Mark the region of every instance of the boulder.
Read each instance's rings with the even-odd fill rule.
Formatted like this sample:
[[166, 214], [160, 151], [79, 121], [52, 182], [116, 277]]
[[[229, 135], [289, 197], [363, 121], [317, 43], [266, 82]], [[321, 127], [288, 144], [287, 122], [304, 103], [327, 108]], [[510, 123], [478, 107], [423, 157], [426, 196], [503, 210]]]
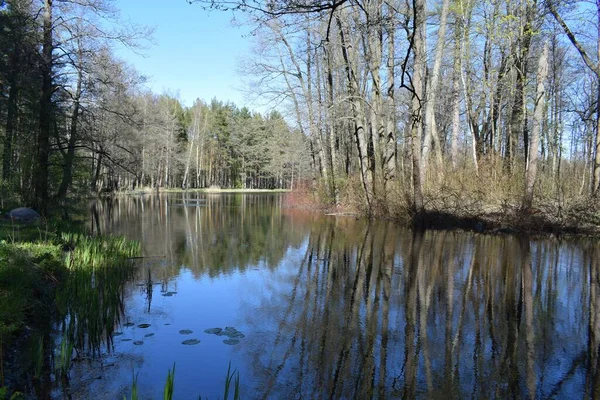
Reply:
[[21, 207], [12, 210], [5, 215], [4, 218], [10, 220], [14, 222], [27, 223], [31, 223], [35, 222], [41, 218], [40, 214], [34, 210], [30, 208], [25, 207]]

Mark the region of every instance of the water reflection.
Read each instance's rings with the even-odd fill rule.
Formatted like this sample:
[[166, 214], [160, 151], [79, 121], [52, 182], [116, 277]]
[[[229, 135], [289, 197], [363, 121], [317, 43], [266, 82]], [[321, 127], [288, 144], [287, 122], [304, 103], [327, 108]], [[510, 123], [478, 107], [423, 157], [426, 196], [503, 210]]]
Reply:
[[[148, 313], [157, 300], [152, 297], [154, 282], [162, 281], [161, 292], [176, 291], [179, 286], [205, 292], [217, 284], [230, 289], [232, 308], [211, 310], [222, 318], [213, 326], [225, 326], [226, 321], [237, 320], [247, 337], [231, 351], [211, 350], [240, 369], [245, 398], [509, 398], [596, 397], [600, 396], [600, 250], [593, 241], [566, 242], [448, 232], [411, 233], [391, 223], [319, 216], [283, 209], [281, 196], [239, 196], [171, 195], [120, 199], [96, 205], [95, 228], [122, 234], [142, 241], [148, 261], [139, 279], [146, 286], [129, 294], [131, 308], [140, 296]], [[212, 306], [182, 295], [167, 298], [172, 315], [179, 315], [177, 310]], [[176, 379], [176, 393], [200, 393], [197, 375]], [[212, 317], [205, 317], [203, 328], [212, 327]], [[181, 274], [182, 265], [192, 274]], [[138, 350], [149, 359], [155, 355]], [[237, 277], [235, 286], [227, 279]], [[164, 347], [163, 356], [172, 350]]]
[[[260, 305], [260, 315], [248, 313], [248, 321], [258, 331], [267, 326], [272, 328], [244, 351], [258, 380], [257, 398], [417, 398], [540, 398], [559, 396], [591, 397], [597, 381], [597, 331], [586, 333], [585, 324], [594, 320], [598, 279], [597, 265], [578, 247], [509, 237], [487, 237], [444, 232], [409, 233], [387, 223], [371, 224], [357, 222], [345, 227], [337, 219], [314, 225], [309, 235], [306, 253], [298, 269], [287, 268], [287, 278], [279, 283]], [[587, 264], [594, 278], [590, 294], [587, 290]], [[352, 237], [344, 235], [345, 228], [356, 234]]]

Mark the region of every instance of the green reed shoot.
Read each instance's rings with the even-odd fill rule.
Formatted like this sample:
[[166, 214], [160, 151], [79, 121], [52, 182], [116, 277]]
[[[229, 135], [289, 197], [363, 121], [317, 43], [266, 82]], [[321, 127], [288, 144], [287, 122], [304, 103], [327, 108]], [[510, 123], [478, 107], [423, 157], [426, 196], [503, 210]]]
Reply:
[[164, 388], [163, 396], [163, 400], [172, 400], [173, 398], [174, 385], [175, 367], [175, 362], [173, 365], [173, 370], [169, 369], [166, 382]]
[[62, 340], [58, 357], [56, 369], [57, 373], [66, 378], [71, 367], [71, 360], [73, 352], [74, 347], [72, 341], [65, 335]]
[[[132, 381], [131, 395], [130, 400], [138, 400], [138, 374], [133, 374]], [[127, 400], [127, 398], [124, 394], [123, 399], [123, 400]]]
[[42, 375], [43, 370], [44, 358], [44, 339], [43, 335], [39, 335], [36, 341], [35, 339], [34, 345], [32, 350], [32, 354], [34, 370], [34, 375], [36, 379], [40, 379]]
[[234, 386], [233, 400], [239, 400], [240, 398], [239, 383], [240, 385], [239, 378], [239, 373], [237, 370], [231, 371], [231, 362], [229, 362], [225, 383], [224, 393], [223, 400], [228, 400], [229, 396], [230, 388], [233, 379]]

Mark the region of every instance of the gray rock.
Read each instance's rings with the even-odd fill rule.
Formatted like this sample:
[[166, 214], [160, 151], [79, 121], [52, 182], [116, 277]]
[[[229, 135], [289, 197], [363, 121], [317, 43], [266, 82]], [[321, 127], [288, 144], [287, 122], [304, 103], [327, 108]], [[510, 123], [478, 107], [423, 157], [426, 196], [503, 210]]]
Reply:
[[31, 223], [35, 222], [41, 218], [40, 214], [34, 210], [30, 208], [25, 207], [21, 207], [12, 210], [5, 215], [4, 218], [10, 220], [14, 222], [27, 223]]

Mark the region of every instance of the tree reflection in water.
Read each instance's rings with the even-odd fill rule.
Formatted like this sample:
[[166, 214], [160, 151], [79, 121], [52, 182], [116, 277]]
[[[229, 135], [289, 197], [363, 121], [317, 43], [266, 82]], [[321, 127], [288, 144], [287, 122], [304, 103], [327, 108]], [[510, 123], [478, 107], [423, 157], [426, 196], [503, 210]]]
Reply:
[[248, 322], [258, 333], [256, 339], [241, 350], [252, 366], [258, 398], [542, 398], [553, 396], [593, 397], [598, 387], [598, 352], [600, 325], [594, 311], [600, 308], [597, 297], [600, 281], [596, 258], [583, 253], [580, 246], [526, 238], [486, 236], [447, 232], [410, 233], [392, 224], [327, 218], [314, 223], [307, 237], [305, 256], [298, 265], [281, 266], [279, 283], [256, 295], [259, 313], [247, 313]]
[[[98, 203], [93, 221], [96, 229], [124, 234], [142, 241], [147, 255], [162, 257], [148, 262], [147, 281], [161, 280], [165, 292], [185, 265], [197, 279], [205, 275], [214, 278], [258, 269], [262, 280], [249, 281], [244, 293], [232, 293], [241, 304], [238, 317], [245, 323], [246, 337], [233, 353], [242, 374], [241, 378], [247, 398], [505, 398], [600, 397], [600, 248], [592, 241], [533, 240], [526, 237], [479, 235], [457, 232], [411, 232], [391, 223], [310, 215], [283, 209], [280, 196], [218, 196], [189, 194], [173, 196], [143, 196]], [[204, 199], [189, 206], [180, 205], [188, 195]]]

